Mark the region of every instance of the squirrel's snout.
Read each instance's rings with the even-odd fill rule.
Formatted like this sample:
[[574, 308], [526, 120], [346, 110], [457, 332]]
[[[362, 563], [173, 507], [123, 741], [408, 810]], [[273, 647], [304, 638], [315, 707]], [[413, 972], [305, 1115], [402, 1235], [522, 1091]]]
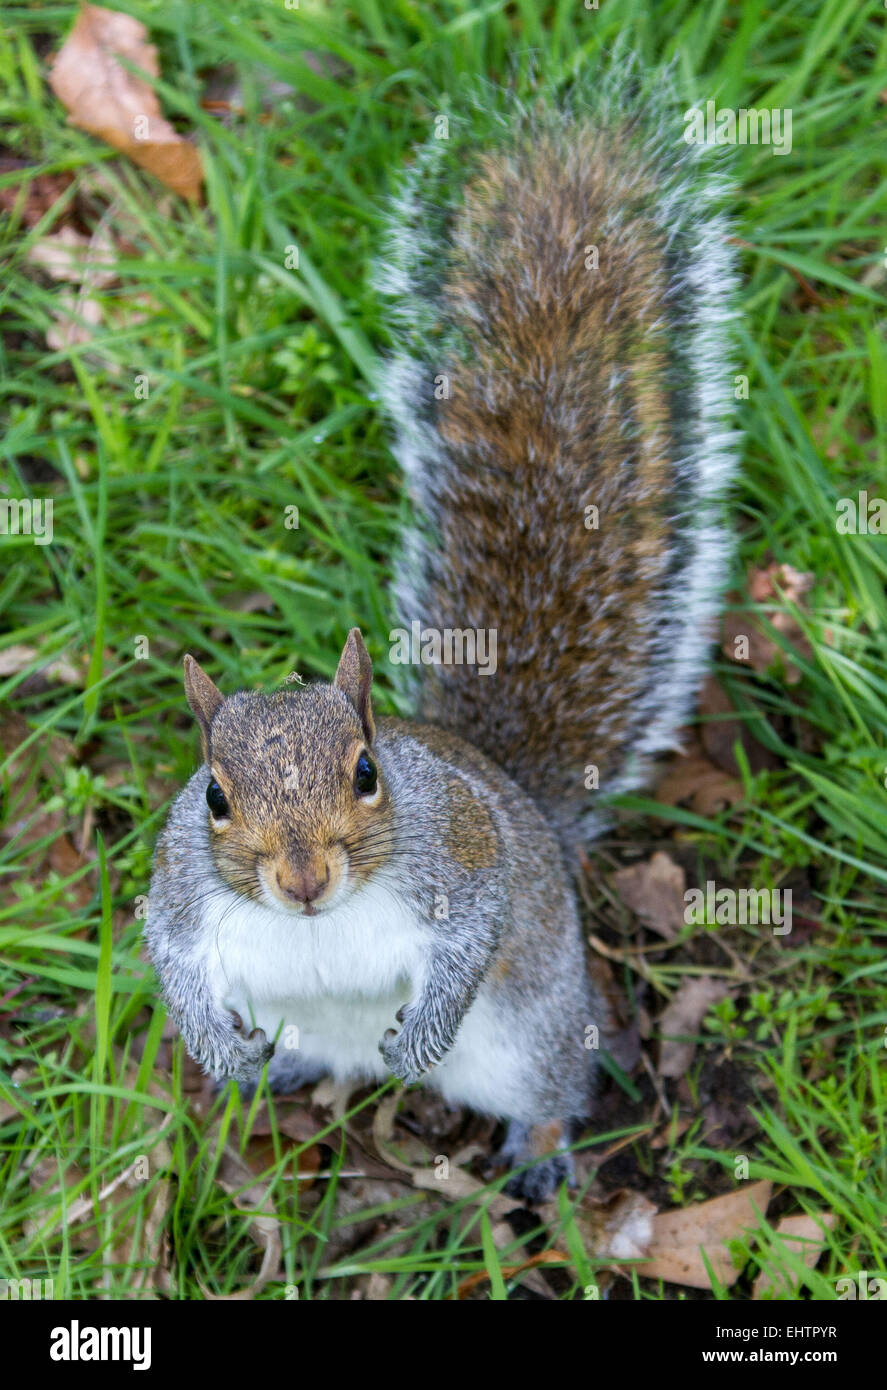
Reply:
[[316, 911], [312, 905], [325, 891], [330, 882], [330, 866], [326, 864], [323, 880], [313, 870], [303, 871], [291, 870], [278, 868], [275, 875], [278, 888], [282, 896], [294, 902], [302, 903], [309, 913]]

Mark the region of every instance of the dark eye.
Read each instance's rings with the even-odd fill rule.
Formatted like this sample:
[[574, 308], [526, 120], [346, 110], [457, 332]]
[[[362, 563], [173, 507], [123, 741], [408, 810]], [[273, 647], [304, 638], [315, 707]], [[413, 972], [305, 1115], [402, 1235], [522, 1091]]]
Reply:
[[354, 781], [355, 790], [358, 795], [365, 796], [373, 794], [377, 786], [377, 769], [371, 759], [365, 754], [361, 754], [356, 765]]
[[215, 819], [221, 819], [229, 816], [229, 805], [220, 785], [213, 779], [207, 786], [206, 799], [211, 813]]

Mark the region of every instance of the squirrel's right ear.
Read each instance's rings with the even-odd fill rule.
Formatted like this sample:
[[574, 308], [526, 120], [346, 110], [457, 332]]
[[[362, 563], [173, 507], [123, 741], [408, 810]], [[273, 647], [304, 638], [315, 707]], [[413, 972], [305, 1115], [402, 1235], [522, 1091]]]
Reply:
[[202, 745], [205, 760], [209, 762], [210, 752], [210, 743], [209, 734], [212, 718], [225, 699], [219, 690], [192, 656], [186, 655], [184, 659], [184, 684], [187, 701], [198, 722], [201, 732]]
[[350, 631], [338, 665], [333, 684], [346, 694], [360, 717], [367, 743], [372, 744], [376, 731], [371, 707], [370, 694], [372, 679], [372, 664], [359, 630], [355, 628]]

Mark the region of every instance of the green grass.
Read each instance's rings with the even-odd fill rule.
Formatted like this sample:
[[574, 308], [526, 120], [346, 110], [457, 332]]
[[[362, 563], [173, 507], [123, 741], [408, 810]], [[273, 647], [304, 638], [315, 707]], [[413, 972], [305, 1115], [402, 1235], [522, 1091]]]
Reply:
[[[170, 1071], [140, 937], [152, 843], [171, 797], [194, 768], [198, 745], [181, 694], [181, 654], [195, 651], [223, 689], [279, 683], [290, 671], [330, 677], [347, 629], [359, 623], [375, 657], [387, 650], [389, 561], [401, 516], [400, 486], [376, 400], [385, 333], [367, 278], [389, 177], [477, 74], [525, 85], [534, 70], [565, 77], [627, 31], [648, 65], [674, 58], [682, 101], [793, 109], [793, 152], [742, 146], [730, 151], [743, 282], [737, 370], [749, 376], [741, 479], [734, 498], [737, 590], [746, 571], [776, 560], [816, 576], [801, 622], [810, 645], [797, 685], [722, 663], [722, 681], [775, 766], [745, 774], [745, 803], [712, 819], [641, 796], [626, 799], [621, 835], [662, 842], [723, 884], [808, 884], [818, 923], [806, 940], [776, 948], [752, 929], [733, 929], [738, 997], [709, 1017], [687, 1084], [698, 1086], [704, 1060], [730, 1058], [756, 1094], [749, 1176], [775, 1180], [780, 1213], [826, 1209], [839, 1217], [817, 1271], [806, 1270], [766, 1227], [737, 1254], [747, 1273], [726, 1296], [744, 1298], [760, 1265], [778, 1268], [814, 1298], [831, 1298], [842, 1274], [887, 1269], [887, 1137], [885, 1133], [887, 833], [887, 538], [838, 534], [835, 502], [860, 491], [886, 496], [885, 204], [887, 25], [875, 7], [828, 0], [583, 5], [577, 2], [329, 4], [157, 0], [124, 7], [147, 23], [160, 54], [165, 111], [198, 136], [206, 167], [206, 205], [188, 206], [68, 122], [45, 82], [45, 58], [73, 21], [74, 5], [0, 4], [0, 115], [6, 152], [30, 167], [0, 173], [0, 188], [25, 185], [17, 208], [0, 218], [0, 390], [7, 494], [54, 497], [54, 544], [3, 537], [0, 649], [30, 644], [40, 655], [0, 680], [4, 788], [0, 923], [0, 1186], [0, 1277], [47, 1277], [73, 1297], [147, 1297], [157, 1264], [174, 1298], [244, 1288], [262, 1264], [253, 1206], [272, 1216], [282, 1272], [257, 1297], [343, 1298], [375, 1272], [387, 1298], [445, 1299], [478, 1273], [474, 1294], [500, 1299], [526, 1283], [527, 1247], [560, 1252], [555, 1295], [581, 1298], [596, 1276], [571, 1202], [508, 1241], [481, 1201], [395, 1186], [351, 1185], [344, 1126], [333, 1121], [322, 1141], [325, 1175], [310, 1186], [293, 1175], [312, 1144], [273, 1132], [265, 1171], [247, 1167], [249, 1115], [223, 1096], [210, 1116], [195, 1110], [178, 1053]], [[103, 222], [116, 236], [116, 285], [98, 292], [104, 321], [87, 344], [52, 351], [46, 344], [60, 290], [28, 262], [28, 250], [74, 209], [90, 233]], [[736, 1154], [710, 1147], [698, 1122], [664, 1149], [649, 1149], [643, 1104], [603, 1142], [625, 1141], [661, 1199], [686, 1202], [730, 1189]], [[669, 997], [712, 940], [704, 927], [647, 962], [648, 1006]], [[244, 112], [229, 119], [199, 106], [207, 74], [229, 62], [239, 71]], [[30, 179], [49, 172], [73, 179], [35, 227], [21, 220]], [[33, 670], [62, 655], [79, 669], [79, 684], [34, 682]], [[677, 1295], [635, 1272], [615, 1292], [644, 1299]], [[271, 75], [300, 94], [261, 104]], [[316, 72], [304, 54], [331, 53], [346, 69]], [[378, 1098], [361, 1094], [350, 1124], [369, 1120]], [[398, 709], [380, 662], [377, 703]]]

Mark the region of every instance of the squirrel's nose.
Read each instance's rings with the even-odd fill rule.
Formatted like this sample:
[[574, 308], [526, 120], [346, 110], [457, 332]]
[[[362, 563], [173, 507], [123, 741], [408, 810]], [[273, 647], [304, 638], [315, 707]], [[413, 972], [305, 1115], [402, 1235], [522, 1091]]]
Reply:
[[325, 877], [321, 881], [313, 871], [290, 871], [282, 876], [280, 870], [277, 871], [277, 883], [282, 893], [290, 899], [306, 904], [310, 904], [321, 895], [329, 883], [330, 879], [330, 870], [327, 864]]

